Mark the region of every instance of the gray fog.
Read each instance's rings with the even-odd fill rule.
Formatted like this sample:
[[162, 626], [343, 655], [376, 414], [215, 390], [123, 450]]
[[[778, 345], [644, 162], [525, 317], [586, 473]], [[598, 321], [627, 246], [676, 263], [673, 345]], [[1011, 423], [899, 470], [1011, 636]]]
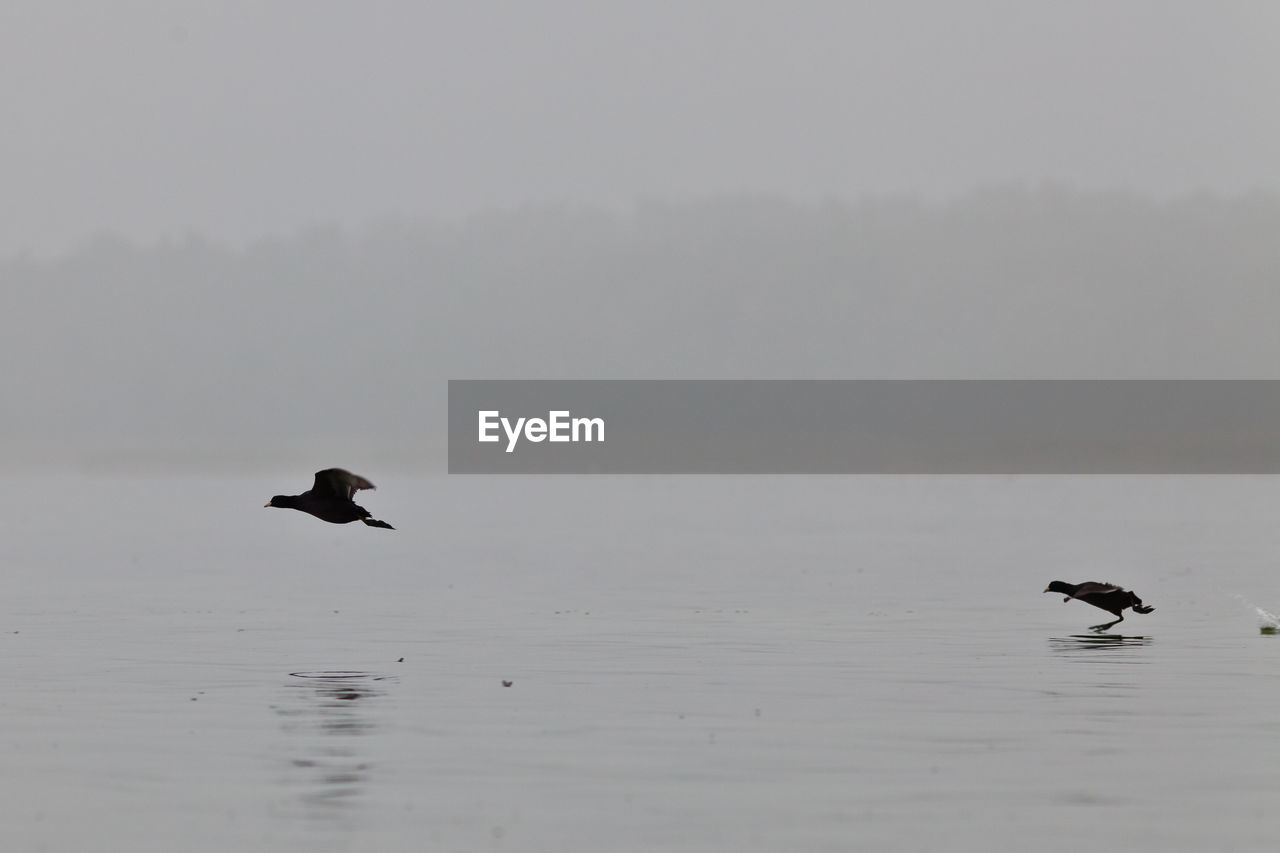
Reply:
[[638, 201], [682, 202], [748, 191], [808, 202], [901, 193], [936, 202], [985, 186], [1060, 184], [1084, 190], [1122, 189], [1157, 195], [1280, 189], [1280, 92], [1280, 5], [1258, 2], [975, 0], [971, 2], [590, 2], [294, 2], [232, 3], [144, 0], [105, 4], [61, 4], [12, 0], [0, 28], [0, 96], [7, 130], [0, 137], [0, 255], [59, 253], [103, 232], [146, 243], [193, 234], [237, 246], [315, 225], [362, 227], [390, 218], [457, 218], [528, 205], [591, 205], [624, 212]]
[[191, 3], [48, 4], [15, 0], [0, 29], [6, 132], [0, 135], [0, 400], [0, 449], [8, 460], [273, 460], [306, 466], [319, 456], [359, 468], [358, 452], [443, 465], [445, 380], [458, 378], [1273, 378], [1280, 356], [1272, 321], [1280, 309], [1280, 110], [1280, 6], [1243, 2], [696, 3]]
[[1156, 200], [1126, 193], [989, 190], [935, 205], [889, 199], [851, 204], [789, 202], [763, 196], [642, 206], [629, 213], [545, 208], [476, 217], [457, 224], [385, 224], [355, 231], [319, 228], [237, 250], [193, 238], [144, 247], [105, 237], [59, 259], [0, 262], [0, 358], [6, 456], [15, 460], [76, 458], [81, 453], [121, 460], [292, 462], [375, 454], [374, 469], [393, 456], [442, 468], [447, 379], [809, 379], [1276, 378], [1280, 352], [1273, 323], [1280, 312], [1280, 196]]

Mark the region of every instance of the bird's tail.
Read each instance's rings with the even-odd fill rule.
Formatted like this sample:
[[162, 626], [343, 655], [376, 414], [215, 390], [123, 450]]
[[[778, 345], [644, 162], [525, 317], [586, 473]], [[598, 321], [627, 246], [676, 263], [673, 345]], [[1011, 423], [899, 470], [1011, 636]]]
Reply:
[[1141, 614], [1148, 614], [1154, 611], [1155, 608], [1151, 606], [1137, 604], [1132, 607], [1134, 612]]
[[367, 517], [361, 519], [365, 525], [373, 527], [388, 529], [395, 529], [393, 526], [383, 521]]

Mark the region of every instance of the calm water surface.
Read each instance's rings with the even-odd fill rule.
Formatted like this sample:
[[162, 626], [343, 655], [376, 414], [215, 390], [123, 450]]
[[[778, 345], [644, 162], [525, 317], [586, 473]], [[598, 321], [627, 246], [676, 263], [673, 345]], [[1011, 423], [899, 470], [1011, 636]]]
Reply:
[[[439, 850], [1043, 850], [1251, 851], [1275, 848], [1280, 826], [1280, 637], [1260, 633], [1261, 609], [1280, 612], [1280, 481], [1266, 478], [416, 478], [365, 470], [382, 488], [362, 502], [399, 530], [327, 525], [297, 512], [261, 508], [268, 497], [309, 481], [309, 472], [253, 477], [13, 475], [0, 502], [6, 527], [0, 550], [6, 585], [0, 629], [4, 671], [0, 847], [10, 851]], [[1087, 634], [1105, 613], [1040, 591], [1051, 580], [1111, 580], [1136, 589], [1157, 611], [1125, 618], [1122, 638]]]

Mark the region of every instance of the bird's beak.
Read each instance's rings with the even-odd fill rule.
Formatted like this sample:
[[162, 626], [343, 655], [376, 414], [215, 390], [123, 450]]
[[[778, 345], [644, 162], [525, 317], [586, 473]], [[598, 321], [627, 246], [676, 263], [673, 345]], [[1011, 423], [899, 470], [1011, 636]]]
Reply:
[[1045, 593], [1049, 592], [1050, 590], [1047, 586], [1045, 590], [1042, 591]]
[[265, 504], [264, 503], [264, 507], [271, 507], [272, 505], [270, 501]]
[[1069, 596], [1068, 597], [1064, 597], [1064, 603], [1066, 603], [1070, 601], [1071, 600]]

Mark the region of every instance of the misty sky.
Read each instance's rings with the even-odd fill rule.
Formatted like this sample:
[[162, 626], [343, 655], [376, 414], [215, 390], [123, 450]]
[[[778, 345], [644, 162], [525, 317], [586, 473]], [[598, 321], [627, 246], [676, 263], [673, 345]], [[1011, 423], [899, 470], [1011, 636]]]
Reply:
[[859, 2], [508, 0], [486, 3], [125, 0], [108, 4], [9, 0], [0, 14], [0, 97], [6, 109], [0, 143], [0, 254], [60, 252], [106, 230], [142, 242], [194, 233], [235, 244], [321, 222], [355, 227], [390, 216], [458, 218], [499, 207], [570, 202], [625, 208], [637, 200], [685, 200], [723, 193], [766, 192], [803, 200], [903, 192], [942, 199], [984, 184], [1057, 182], [1087, 189], [1120, 187], [1157, 194], [1280, 189], [1280, 3], [1162, 0]]

